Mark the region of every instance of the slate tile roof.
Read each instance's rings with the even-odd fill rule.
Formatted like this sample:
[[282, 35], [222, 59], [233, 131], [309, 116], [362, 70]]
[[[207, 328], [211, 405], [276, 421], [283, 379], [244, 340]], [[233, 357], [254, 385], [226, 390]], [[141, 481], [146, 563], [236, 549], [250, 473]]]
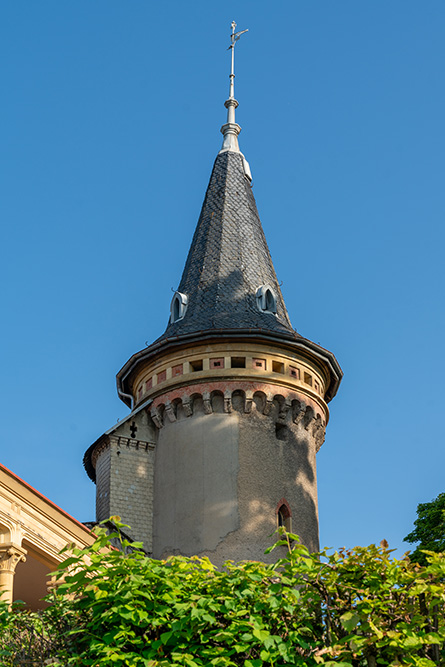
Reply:
[[[240, 329], [250, 329], [297, 335], [292, 328], [276, 276], [250, 184], [244, 173], [242, 153], [227, 151], [217, 155], [178, 291], [187, 295], [188, 305], [184, 318], [174, 323], [169, 323], [164, 333], [156, 342], [179, 335], [209, 330]], [[259, 286], [269, 284], [277, 296], [277, 314], [263, 313], [258, 308], [255, 295]]]

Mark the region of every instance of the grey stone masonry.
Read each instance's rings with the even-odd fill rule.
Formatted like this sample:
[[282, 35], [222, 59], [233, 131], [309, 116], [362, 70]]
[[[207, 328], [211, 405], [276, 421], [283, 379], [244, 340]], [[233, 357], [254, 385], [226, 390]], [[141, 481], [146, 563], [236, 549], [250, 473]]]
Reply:
[[[231, 329], [236, 328], [295, 334], [290, 323], [257, 210], [250, 183], [244, 172], [243, 157], [240, 153], [227, 151], [217, 156], [178, 291], [186, 295], [189, 300], [184, 318], [168, 325], [164, 335], [158, 339], [207, 330]], [[257, 289], [263, 285], [269, 285], [276, 294], [277, 315], [259, 310], [256, 299]]]
[[96, 509], [98, 521], [105, 520], [111, 516], [120, 516], [121, 520], [131, 528], [125, 531], [132, 539], [143, 542], [144, 551], [152, 553], [153, 492], [154, 458], [154, 445], [119, 436], [110, 436], [107, 444], [102, 446], [96, 461], [97, 499]]
[[113, 427], [99, 438], [87, 451], [84, 458], [84, 464], [89, 475], [96, 483], [96, 521], [105, 521], [112, 516], [119, 516], [124, 523], [131, 527], [126, 532], [132, 539], [143, 542], [145, 551], [151, 553], [152, 549], [154, 454], [156, 435], [156, 430], [145, 409], [140, 409]]

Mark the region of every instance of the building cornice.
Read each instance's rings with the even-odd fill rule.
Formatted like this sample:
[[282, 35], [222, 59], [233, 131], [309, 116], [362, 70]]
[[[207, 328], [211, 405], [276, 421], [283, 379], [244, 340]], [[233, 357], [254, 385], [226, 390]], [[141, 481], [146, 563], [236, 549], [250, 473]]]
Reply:
[[[325, 395], [326, 402], [330, 401], [336, 394], [343, 375], [340, 365], [333, 354], [319, 345], [297, 334], [276, 333], [268, 331], [247, 329], [225, 329], [223, 330], [210, 330], [185, 334], [163, 339], [134, 354], [130, 358], [117, 374], [117, 387], [119, 395], [126, 394], [131, 394], [130, 386], [131, 380], [140, 365], [147, 362], [157, 355], [161, 356], [178, 348], [210, 342], [239, 341], [252, 341], [265, 342], [281, 348], [298, 351], [321, 365], [328, 370], [330, 379]], [[130, 405], [129, 399], [123, 398], [125, 404]]]

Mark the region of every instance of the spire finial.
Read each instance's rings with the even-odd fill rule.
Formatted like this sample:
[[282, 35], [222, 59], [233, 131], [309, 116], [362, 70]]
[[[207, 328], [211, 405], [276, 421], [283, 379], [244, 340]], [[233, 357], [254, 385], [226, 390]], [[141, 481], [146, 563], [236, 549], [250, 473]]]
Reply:
[[234, 80], [235, 76], [234, 69], [234, 61], [235, 43], [239, 40], [241, 35], [248, 31], [247, 29], [235, 33], [236, 26], [236, 22], [232, 20], [231, 29], [231, 43], [227, 50], [231, 50], [231, 63], [229, 97], [224, 104], [227, 109], [227, 120], [226, 124], [222, 126], [221, 131], [224, 136], [222, 151], [230, 150], [239, 152], [238, 139], [238, 135], [242, 128], [235, 122], [235, 113], [238, 103], [234, 96]]

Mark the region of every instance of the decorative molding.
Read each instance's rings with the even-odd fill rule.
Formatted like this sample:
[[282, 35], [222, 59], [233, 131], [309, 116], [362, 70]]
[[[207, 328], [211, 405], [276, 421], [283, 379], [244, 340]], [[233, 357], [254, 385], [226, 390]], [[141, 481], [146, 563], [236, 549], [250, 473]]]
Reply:
[[27, 552], [24, 548], [12, 543], [0, 544], [0, 571], [14, 573], [17, 565], [20, 562], [25, 562]]
[[245, 394], [245, 396], [244, 413], [249, 414], [250, 414], [252, 410], [253, 398], [253, 392], [248, 390]]
[[176, 421], [176, 415], [173, 408], [171, 401], [166, 401], [165, 406], [165, 412], [170, 422], [172, 423]]
[[193, 412], [192, 407], [190, 396], [186, 395], [182, 395], [182, 405], [185, 416], [188, 417], [192, 416]]
[[325, 433], [326, 429], [319, 414], [315, 419], [312, 424], [312, 434], [314, 438], [316, 446], [317, 453], [325, 441]]
[[[264, 383], [271, 383], [283, 387], [284, 391], [293, 390], [318, 401], [324, 411], [324, 395], [329, 379], [324, 368], [308, 361], [305, 355], [290, 354], [284, 349], [275, 350], [261, 343], [254, 345], [241, 343], [236, 348], [220, 344], [199, 351], [195, 349], [188, 354], [182, 351], [174, 355], [157, 359], [136, 378], [132, 391], [136, 404], [142, 403], [151, 397], [155, 400], [156, 396], [182, 387], [183, 391], [197, 380], [201, 382], [218, 382], [238, 377], [241, 381], [255, 382], [260, 379]], [[220, 372], [216, 378], [211, 362], [215, 358], [227, 360], [216, 369]], [[232, 356], [245, 358], [245, 365], [232, 367], [230, 361]], [[175, 368], [182, 368], [182, 373], [175, 373]], [[259, 360], [263, 362], [261, 368], [255, 363]], [[280, 366], [279, 372], [274, 366]], [[201, 367], [196, 367], [197, 360]]]
[[291, 404], [289, 400], [285, 400], [280, 405], [278, 418], [283, 421], [285, 421], [288, 413], [291, 408]]
[[232, 411], [232, 391], [228, 390], [226, 390], [224, 394], [224, 412], [227, 413], [231, 413]]
[[211, 401], [211, 397], [210, 392], [203, 392], [202, 396], [203, 402], [204, 413], [208, 415], [213, 413], [213, 409]]
[[272, 409], [273, 405], [273, 397], [270, 393], [266, 398], [266, 401], [263, 410], [263, 414], [265, 415], [269, 415]]
[[[211, 384], [195, 385], [189, 388], [190, 393], [169, 392], [162, 396], [157, 397], [151, 406], [150, 412], [154, 425], [159, 429], [164, 427], [165, 422], [163, 415], [167, 416], [167, 423], [172, 423], [178, 420], [177, 406], [182, 406], [182, 411], [186, 418], [193, 416], [194, 412], [194, 401], [198, 399], [202, 400], [202, 409], [205, 415], [213, 415], [214, 407], [213, 403], [215, 395], [223, 398], [223, 412], [229, 416], [233, 412], [232, 397], [235, 392], [243, 394], [243, 404], [240, 414], [251, 415], [255, 404], [259, 412], [266, 416], [276, 414], [276, 418], [280, 423], [285, 423], [291, 420], [296, 426], [304, 429], [314, 439], [317, 452], [324, 442], [325, 434], [326, 420], [319, 411], [320, 407], [313, 401], [302, 396], [294, 391], [282, 391], [281, 387], [266, 386], [261, 383], [220, 382]], [[141, 443], [147, 448], [154, 448], [154, 443]], [[130, 439], [120, 438], [129, 441]]]
[[163, 427], [163, 423], [162, 418], [157, 406], [153, 406], [150, 411], [151, 417], [156, 427], [160, 429]]

